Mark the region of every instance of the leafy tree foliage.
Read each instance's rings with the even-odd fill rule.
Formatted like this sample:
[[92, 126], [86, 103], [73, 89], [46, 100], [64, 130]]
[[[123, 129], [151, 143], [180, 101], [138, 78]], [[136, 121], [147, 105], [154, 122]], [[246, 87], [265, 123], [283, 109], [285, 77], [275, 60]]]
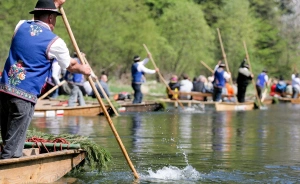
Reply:
[[[147, 45], [163, 75], [187, 73], [191, 76], [197, 76], [201, 74], [209, 74], [208, 70], [200, 64], [201, 59], [212, 67], [222, 56], [216, 28], [220, 28], [227, 57], [232, 74], [236, 76], [236, 71], [245, 54], [242, 40], [246, 41], [254, 72], [258, 73], [262, 68], [267, 67], [271, 75], [283, 74], [289, 77], [292, 68], [296, 66], [300, 56], [299, 51], [299, 43], [300, 39], [298, 18], [300, 9], [292, 0], [180, 0], [112, 0], [69, 0], [65, 3], [64, 8], [79, 47], [86, 55], [96, 74], [105, 71], [111, 74], [110, 77], [123, 78], [130, 82], [130, 68], [133, 56], [138, 55], [145, 58], [147, 54], [142, 44]], [[7, 56], [11, 40], [15, 27], [19, 20], [26, 19], [32, 19], [32, 15], [28, 14], [35, 6], [37, 0], [12, 0], [6, 1], [0, 0], [0, 28], [1, 32], [0, 47], [0, 66], [3, 66]], [[74, 50], [62, 20], [59, 16], [54, 32], [65, 40], [72, 54]], [[149, 63], [148, 68], [153, 68]]]
[[224, 6], [218, 25], [220, 29], [223, 40], [224, 48], [225, 49], [228, 62], [230, 70], [233, 76], [237, 76], [237, 71], [240, 64], [245, 57], [245, 50], [243, 46], [243, 41], [247, 42], [247, 48], [249, 49], [249, 53], [253, 56], [255, 50], [253, 48], [257, 37], [256, 26], [256, 22], [254, 18], [250, 9], [249, 4], [247, 0], [227, 0]]
[[179, 0], [172, 6], [167, 9], [161, 17], [158, 22], [158, 26], [161, 30], [161, 35], [168, 40], [168, 43], [174, 52], [173, 57], [168, 63], [168, 69], [177, 73], [188, 73], [191, 75], [199, 75], [199, 71], [195, 70], [195, 66], [200, 65], [200, 59], [207, 61], [211, 61], [212, 55], [211, 50], [213, 45], [208, 43], [212, 43], [213, 39], [213, 36], [205, 20], [202, 12], [200, 7], [191, 2], [184, 2]]

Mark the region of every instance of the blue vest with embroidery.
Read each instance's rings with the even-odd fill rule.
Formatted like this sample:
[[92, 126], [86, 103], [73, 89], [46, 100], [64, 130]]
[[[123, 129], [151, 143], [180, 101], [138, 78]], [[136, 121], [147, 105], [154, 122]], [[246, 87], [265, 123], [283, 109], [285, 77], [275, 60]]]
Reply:
[[132, 78], [132, 82], [135, 83], [141, 83], [143, 82], [142, 79], [143, 72], [139, 72], [137, 69], [138, 65], [138, 63], [134, 63], [131, 68]]
[[[67, 71], [65, 75], [65, 80], [72, 83], [81, 84], [84, 82], [84, 78], [83, 74], [77, 73], [72, 73], [68, 71]], [[77, 58], [73, 58], [76, 60], [77, 60], [77, 61], [80, 65], [80, 60]]]
[[259, 73], [259, 77], [258, 75], [256, 85], [261, 86], [259, 87], [264, 87], [265, 83], [265, 76], [266, 74], [265, 73], [261, 73], [260, 75]]
[[26, 21], [20, 25], [18, 29], [16, 29], [15, 34], [12, 39], [9, 55], [6, 61], [0, 83], [0, 92], [3, 92], [31, 102], [36, 103], [37, 99], [37, 95], [40, 94], [42, 86], [44, 85], [46, 79], [49, 75], [50, 69], [51, 71], [52, 61], [48, 57], [48, 52], [51, 45], [58, 37], [45, 25], [39, 21]]
[[223, 88], [225, 85], [224, 70], [223, 70], [219, 72], [217, 69], [214, 74], [214, 86], [216, 87]]

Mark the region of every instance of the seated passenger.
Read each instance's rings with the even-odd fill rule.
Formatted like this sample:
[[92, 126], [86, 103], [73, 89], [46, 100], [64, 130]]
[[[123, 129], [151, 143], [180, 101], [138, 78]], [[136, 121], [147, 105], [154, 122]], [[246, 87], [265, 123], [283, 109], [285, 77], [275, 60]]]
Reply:
[[171, 90], [177, 93], [177, 94], [174, 94], [174, 95], [169, 92], [167, 87], [166, 91], [167, 89], [168, 98], [171, 99], [178, 99], [178, 91], [179, 93], [180, 88], [180, 84], [178, 82], [178, 77], [176, 75], [172, 75], [170, 80], [169, 84], [168, 84]]
[[[193, 85], [189, 78], [187, 74], [183, 74], [183, 76], [182, 74], [183, 80], [180, 81], [180, 92], [191, 92], [193, 88]], [[191, 99], [191, 95], [180, 95], [180, 99], [190, 100]]]

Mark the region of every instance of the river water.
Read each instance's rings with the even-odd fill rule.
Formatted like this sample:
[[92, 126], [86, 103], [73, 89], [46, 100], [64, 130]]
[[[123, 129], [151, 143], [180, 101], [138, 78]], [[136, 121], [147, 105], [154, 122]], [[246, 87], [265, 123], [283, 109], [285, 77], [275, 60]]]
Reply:
[[77, 134], [88, 136], [108, 150], [113, 155], [113, 161], [107, 170], [100, 174], [92, 173], [85, 173], [77, 178], [74, 183], [120, 183], [124, 184], [149, 183], [181, 183], [185, 184], [204, 183], [300, 183], [300, 105], [284, 104], [269, 105], [268, 109], [260, 110], [233, 112], [217, 112], [208, 108], [193, 108], [182, 110], [171, 109], [161, 112], [123, 114], [112, 119], [133, 164], [140, 176], [140, 180], [135, 180], [133, 175], [104, 116], [87, 117], [34, 118], [30, 127], [46, 133], [58, 134], [63, 133]]

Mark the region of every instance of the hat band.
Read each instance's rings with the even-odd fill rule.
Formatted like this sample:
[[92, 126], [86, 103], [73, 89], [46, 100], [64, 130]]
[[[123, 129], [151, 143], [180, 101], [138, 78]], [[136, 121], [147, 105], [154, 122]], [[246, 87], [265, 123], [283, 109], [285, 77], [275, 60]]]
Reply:
[[47, 11], [58, 11], [58, 9], [54, 9], [40, 8], [34, 8], [34, 10], [39, 10], [44, 11], [42, 10]]

